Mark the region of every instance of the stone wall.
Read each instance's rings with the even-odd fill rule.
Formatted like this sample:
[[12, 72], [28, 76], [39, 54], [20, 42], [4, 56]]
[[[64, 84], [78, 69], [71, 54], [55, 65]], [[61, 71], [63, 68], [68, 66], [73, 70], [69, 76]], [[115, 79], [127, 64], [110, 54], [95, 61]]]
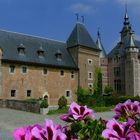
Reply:
[[[94, 74], [96, 67], [99, 67], [99, 54], [100, 52], [90, 49], [84, 48], [85, 47], [80, 47], [79, 50], [78, 55], [78, 59], [79, 75], [79, 86], [86, 89], [90, 88], [89, 85], [89, 84], [93, 85], [94, 81]], [[88, 73], [92, 73], [92, 77], [90, 80], [88, 77]], [[90, 59], [91, 63], [89, 65], [89, 61]]]
[[[0, 94], [0, 98], [2, 99], [25, 100], [31, 98], [35, 99], [42, 98], [45, 92], [46, 93], [47, 91], [48, 95], [48, 99], [49, 105], [54, 106], [58, 104], [58, 101], [61, 96], [65, 96], [67, 99], [69, 104], [77, 99], [75, 93], [77, 89], [77, 71], [72, 70], [60, 69], [54, 68], [50, 68], [46, 67], [48, 71], [47, 75], [44, 75], [43, 72], [43, 68], [45, 67], [37, 66], [26, 65], [28, 70], [27, 73], [23, 74], [21, 71], [22, 64], [11, 63], [13, 64], [11, 65], [15, 65], [15, 73], [10, 73], [9, 70], [9, 66], [12, 64], [7, 63], [3, 63], [2, 66], [2, 94]], [[11, 93], [10, 95], [11, 90], [16, 90], [16, 95], [13, 97], [11, 97]], [[67, 90], [71, 91], [71, 93], [70, 97], [66, 97], [66, 92]], [[32, 92], [30, 97], [27, 97], [27, 90], [31, 90], [31, 92]], [[64, 75], [62, 76], [60, 75], [60, 71], [63, 70], [64, 70]], [[74, 77], [72, 80], [71, 76], [71, 72], [73, 71], [74, 73]]]
[[39, 113], [40, 111], [40, 107], [39, 103], [29, 103], [24, 101], [12, 100], [0, 100], [0, 107], [2, 107], [14, 109], [23, 111], [30, 112]]

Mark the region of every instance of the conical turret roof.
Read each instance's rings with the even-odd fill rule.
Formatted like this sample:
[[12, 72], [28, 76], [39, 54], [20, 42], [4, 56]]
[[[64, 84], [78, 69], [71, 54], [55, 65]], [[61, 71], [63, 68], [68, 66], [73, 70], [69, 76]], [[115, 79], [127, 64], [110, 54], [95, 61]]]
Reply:
[[97, 39], [96, 43], [97, 47], [101, 50], [100, 54], [100, 58], [102, 58], [106, 57], [106, 52], [102, 44], [100, 34], [98, 30], [97, 35]]
[[71, 47], [79, 45], [91, 48], [98, 49], [97, 45], [96, 44], [93, 40], [89, 33], [85, 27], [85, 25], [81, 23], [77, 22], [79, 23], [76, 23], [76, 24], [67, 41], [67, 47]]

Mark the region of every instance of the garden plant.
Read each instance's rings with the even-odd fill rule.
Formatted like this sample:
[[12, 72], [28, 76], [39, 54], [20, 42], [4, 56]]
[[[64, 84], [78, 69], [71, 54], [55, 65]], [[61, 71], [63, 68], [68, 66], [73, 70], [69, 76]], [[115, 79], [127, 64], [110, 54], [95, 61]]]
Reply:
[[93, 110], [88, 108], [87, 106], [81, 106], [74, 102], [70, 105], [69, 110], [69, 112], [60, 116], [60, 119], [66, 122], [64, 127], [58, 124], [54, 124], [52, 120], [46, 119], [44, 124], [42, 125], [38, 124], [20, 128], [16, 129], [13, 133], [13, 136], [14, 140], [140, 140], [140, 102], [128, 100], [123, 103], [121, 103], [117, 104], [113, 110], [114, 111], [116, 115], [110, 120], [104, 120], [101, 118], [98, 120], [95, 119], [95, 115]]

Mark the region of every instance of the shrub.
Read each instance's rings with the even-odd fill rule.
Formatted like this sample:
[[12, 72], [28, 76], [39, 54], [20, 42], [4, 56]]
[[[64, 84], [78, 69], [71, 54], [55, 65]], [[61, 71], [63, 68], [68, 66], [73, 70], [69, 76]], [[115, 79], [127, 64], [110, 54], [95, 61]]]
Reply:
[[104, 92], [106, 94], [111, 94], [109, 93], [113, 92], [113, 88], [111, 86], [107, 85], [106, 87], [105, 85]]
[[78, 88], [76, 93], [77, 97], [77, 100], [80, 105], [85, 105], [89, 106], [94, 103], [91, 102], [93, 102], [92, 95], [90, 91], [88, 90], [86, 90], [82, 88]]
[[59, 110], [60, 109], [68, 107], [67, 106], [67, 99], [63, 96], [61, 96], [58, 101]]
[[40, 104], [40, 108], [47, 108], [48, 106], [48, 101], [46, 100], [42, 100]]

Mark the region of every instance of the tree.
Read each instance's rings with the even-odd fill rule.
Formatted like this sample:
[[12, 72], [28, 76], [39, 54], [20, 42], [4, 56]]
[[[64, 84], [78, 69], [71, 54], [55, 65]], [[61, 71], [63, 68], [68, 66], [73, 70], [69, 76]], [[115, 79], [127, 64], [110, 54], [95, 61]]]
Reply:
[[95, 69], [94, 78], [93, 90], [94, 94], [96, 94], [101, 95], [102, 93], [102, 76], [101, 69], [98, 67]]

